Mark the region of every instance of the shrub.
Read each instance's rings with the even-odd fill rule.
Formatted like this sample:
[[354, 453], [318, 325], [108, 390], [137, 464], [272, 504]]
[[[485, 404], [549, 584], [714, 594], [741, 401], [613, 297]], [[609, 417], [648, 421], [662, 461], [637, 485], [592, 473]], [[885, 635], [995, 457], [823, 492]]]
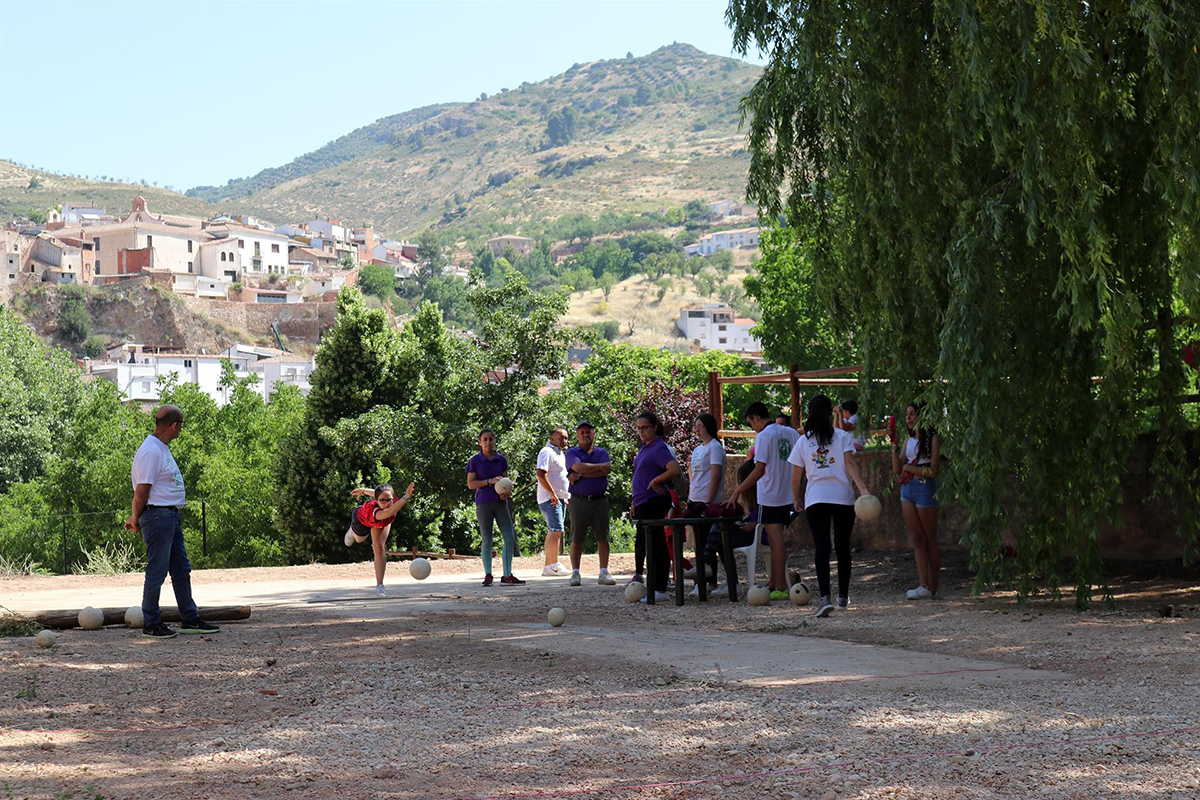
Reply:
[[122, 541], [113, 542], [85, 551], [85, 563], [75, 565], [74, 574], [97, 575], [113, 575], [141, 571], [144, 563], [140, 555], [129, 542]]

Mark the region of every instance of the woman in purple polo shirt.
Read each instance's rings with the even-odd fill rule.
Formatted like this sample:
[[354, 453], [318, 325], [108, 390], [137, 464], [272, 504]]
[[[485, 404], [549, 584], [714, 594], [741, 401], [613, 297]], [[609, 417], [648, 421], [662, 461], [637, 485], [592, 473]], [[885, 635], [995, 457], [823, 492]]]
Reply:
[[503, 574], [500, 583], [517, 585], [526, 583], [512, 575], [512, 561], [515, 548], [515, 534], [511, 517], [507, 504], [508, 494], [500, 495], [494, 485], [507, 474], [508, 466], [506, 458], [496, 451], [496, 436], [492, 430], [485, 428], [481, 432], [478, 440], [480, 451], [471, 458], [466, 468], [468, 488], [475, 490], [476, 514], [482, 542], [481, 555], [485, 573], [482, 586], [491, 586], [493, 582], [492, 566], [493, 544], [493, 521], [499, 525], [503, 542], [502, 554]]
[[[681, 469], [673, 453], [663, 439], [663, 425], [653, 412], [644, 411], [636, 417], [635, 426], [641, 444], [633, 462], [631, 520], [667, 518], [672, 505], [668, 491], [670, 482], [681, 474]], [[656, 527], [648, 530], [639, 528], [635, 542], [635, 581], [641, 581], [646, 554], [646, 537], [649, 536], [649, 547], [654, 549], [655, 574], [649, 576], [648, 589], [656, 592], [655, 601], [668, 599], [666, 592], [669, 564], [664, 528]]]

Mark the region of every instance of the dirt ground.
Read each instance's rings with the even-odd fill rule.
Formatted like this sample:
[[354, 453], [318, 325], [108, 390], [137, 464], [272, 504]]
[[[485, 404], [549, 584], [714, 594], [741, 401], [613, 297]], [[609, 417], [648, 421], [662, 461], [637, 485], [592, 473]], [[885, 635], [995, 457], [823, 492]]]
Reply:
[[[1078, 613], [1070, 601], [1034, 600], [1021, 609], [1007, 593], [973, 597], [964, 563], [949, 558], [941, 599], [921, 604], [902, 599], [913, 573], [911, 558], [895, 553], [858, 553], [850, 610], [821, 620], [785, 602], [762, 608], [719, 601], [650, 607], [625, 603], [621, 587], [569, 588], [564, 579], [530, 578], [531, 587], [482, 589], [475, 582], [407, 587], [408, 596], [374, 599], [367, 564], [197, 572], [193, 588], [202, 605], [224, 582], [362, 579], [356, 601], [324, 604], [300, 599], [256, 609], [250, 621], [226, 623], [218, 635], [151, 642], [125, 629], [61, 632], [55, 649], [39, 650], [30, 638], [0, 639], [0, 798], [458, 798], [533, 797], [877, 799], [881, 798], [1200, 798], [1200, 584], [1117, 576], [1117, 606]], [[699, 632], [793, 644], [797, 653], [834, 641], [877, 646], [912, 660], [950, 655], [996, 663], [986, 676], [965, 669], [951, 685], [934, 671], [865, 675], [832, 664], [763, 684], [675, 669], [668, 651], [651, 660], [631, 646]], [[140, 575], [18, 579], [0, 582], [0, 598], [45, 590], [138, 587]], [[582, 651], [576, 631], [619, 631], [632, 645]], [[512, 646], [488, 637], [498, 629], [547, 638]], [[477, 563], [436, 563], [434, 577], [478, 572]], [[552, 631], [544, 621], [551, 604], [568, 609], [568, 625]], [[1003, 670], [1019, 668], [1034, 679], [1002, 680]], [[792, 560], [811, 579], [811, 565], [800, 552]], [[631, 557], [618, 556], [616, 571], [630, 569]], [[595, 575], [595, 557], [585, 560], [585, 574]]]

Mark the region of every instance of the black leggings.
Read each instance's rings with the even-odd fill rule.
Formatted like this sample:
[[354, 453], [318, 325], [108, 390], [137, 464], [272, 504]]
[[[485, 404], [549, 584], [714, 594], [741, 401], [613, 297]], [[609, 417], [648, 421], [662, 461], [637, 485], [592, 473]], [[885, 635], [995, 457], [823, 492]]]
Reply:
[[[653, 550], [653, 556], [655, 571], [653, 575], [647, 575], [647, 589], [662, 592], [666, 590], [670, 564], [670, 558], [666, 544], [665, 529], [660, 526], [649, 528], [638, 526], [635, 542], [635, 569], [637, 573], [642, 574], [646, 556], [646, 537], [649, 536], [649, 545]], [[672, 508], [672, 503], [669, 495], [651, 498], [634, 508], [634, 520], [649, 519], [666, 519]]]
[[806, 514], [815, 547], [815, 562], [821, 598], [830, 596], [830, 523], [833, 523], [833, 537], [838, 559], [839, 594], [847, 598], [851, 575], [851, 559], [850, 540], [855, 518], [854, 506], [828, 503], [816, 503], [806, 508]]

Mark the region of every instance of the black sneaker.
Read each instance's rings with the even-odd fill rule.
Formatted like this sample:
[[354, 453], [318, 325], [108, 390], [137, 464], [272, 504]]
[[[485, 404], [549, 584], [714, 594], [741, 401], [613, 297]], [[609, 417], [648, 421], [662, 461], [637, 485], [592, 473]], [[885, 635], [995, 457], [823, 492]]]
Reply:
[[487, 573], [483, 580], [482, 586], [488, 587], [493, 585], [493, 577], [492, 573]]
[[197, 618], [198, 619], [182, 623], [179, 632], [183, 634], [213, 634], [219, 632], [219, 627], [201, 619]]
[[161, 622], [151, 626], [143, 626], [143, 636], [148, 638], [161, 639], [168, 639], [177, 636], [177, 632]]
[[526, 581], [517, 578], [513, 575], [505, 575], [500, 580], [501, 584], [512, 585], [522, 585], [526, 584]]

